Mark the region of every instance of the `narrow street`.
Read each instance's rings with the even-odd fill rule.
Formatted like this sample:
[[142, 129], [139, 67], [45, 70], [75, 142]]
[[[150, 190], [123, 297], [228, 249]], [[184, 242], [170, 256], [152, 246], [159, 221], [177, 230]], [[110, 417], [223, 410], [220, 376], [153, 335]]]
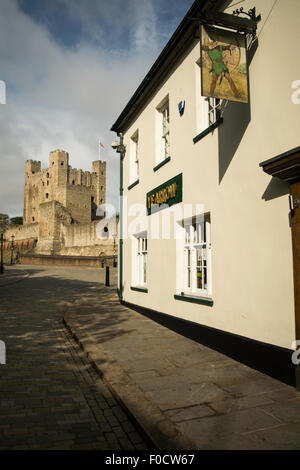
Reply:
[[6, 365], [0, 365], [0, 450], [7, 449], [147, 449], [147, 445], [129, 418], [119, 405], [110, 391], [87, 361], [80, 349], [62, 323], [62, 317], [74, 300], [84, 293], [97, 289], [104, 273], [96, 268], [32, 267], [25, 270], [30, 274], [28, 278], [0, 287], [0, 339], [6, 343]]

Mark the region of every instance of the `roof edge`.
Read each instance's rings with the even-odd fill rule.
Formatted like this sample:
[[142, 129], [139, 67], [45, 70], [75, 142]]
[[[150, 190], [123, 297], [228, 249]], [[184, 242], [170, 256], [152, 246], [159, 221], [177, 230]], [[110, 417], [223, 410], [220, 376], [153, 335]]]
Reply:
[[[132, 116], [128, 120], [128, 112], [137, 102], [147, 90], [155, 75], [156, 77], [161, 66], [170, 53], [178, 44], [183, 33], [186, 32], [193, 22], [192, 16], [193, 18], [209, 4], [213, 4], [214, 8], [219, 8], [224, 1], [220, 0], [196, 0], [186, 14], [162, 51], [144, 78], [119, 116], [112, 126], [110, 130], [119, 134], [125, 130], [127, 122], [132, 121]], [[140, 107], [136, 108], [140, 110]]]

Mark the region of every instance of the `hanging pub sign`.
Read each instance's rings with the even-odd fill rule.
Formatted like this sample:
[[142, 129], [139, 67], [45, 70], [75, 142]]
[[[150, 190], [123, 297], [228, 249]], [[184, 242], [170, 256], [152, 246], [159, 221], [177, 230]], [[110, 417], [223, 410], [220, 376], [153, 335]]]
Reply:
[[217, 28], [201, 25], [201, 76], [202, 96], [210, 97], [241, 102], [248, 103], [248, 70], [246, 56], [246, 47], [245, 36], [246, 35]]
[[146, 198], [147, 215], [150, 215], [154, 213], [178, 203], [182, 201], [182, 173], [171, 179], [147, 193]]

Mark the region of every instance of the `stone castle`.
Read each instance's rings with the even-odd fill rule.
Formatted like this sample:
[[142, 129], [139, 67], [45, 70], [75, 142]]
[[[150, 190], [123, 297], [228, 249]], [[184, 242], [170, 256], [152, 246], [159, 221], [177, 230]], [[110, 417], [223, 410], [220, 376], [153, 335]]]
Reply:
[[88, 223], [97, 219], [96, 212], [98, 206], [105, 203], [106, 185], [106, 163], [99, 160], [92, 163], [92, 173], [85, 171], [74, 169], [69, 165], [69, 156], [67, 152], [60, 150], [50, 152], [48, 169], [41, 170], [41, 162], [37, 161], [27, 160], [25, 166], [25, 181], [23, 215], [23, 225], [41, 221], [39, 220], [44, 209], [41, 205], [55, 201], [65, 208], [75, 223]]
[[[72, 168], [69, 164], [69, 154], [61, 149], [50, 152], [48, 169], [41, 169], [41, 161], [27, 160], [25, 164], [25, 178], [23, 216], [23, 225], [9, 228], [4, 235], [7, 241], [13, 235], [18, 247], [31, 246], [33, 254], [79, 256], [111, 256], [116, 254], [117, 227], [113, 220], [106, 220], [104, 212], [97, 214], [97, 208], [106, 202], [106, 162], [98, 160], [92, 163], [92, 172]], [[106, 236], [101, 237], [104, 231]]]

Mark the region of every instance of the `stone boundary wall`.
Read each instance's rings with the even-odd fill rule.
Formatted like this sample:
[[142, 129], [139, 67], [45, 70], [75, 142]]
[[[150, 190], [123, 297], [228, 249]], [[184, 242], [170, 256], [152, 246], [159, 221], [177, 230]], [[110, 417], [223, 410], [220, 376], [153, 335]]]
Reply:
[[112, 256], [101, 257], [75, 256], [51, 255], [25, 255], [20, 256], [19, 263], [23, 265], [51, 265], [60, 266], [58, 265], [67, 266], [91, 266], [98, 267], [113, 266], [114, 262], [114, 257]]
[[[114, 242], [112, 236], [117, 234], [117, 228], [115, 223], [111, 220], [108, 221], [104, 219], [92, 222], [84, 224], [78, 224], [66, 225], [62, 227], [62, 231], [64, 243], [64, 247], [73, 247], [103, 245], [110, 245]], [[106, 225], [108, 228], [110, 237], [105, 237], [103, 231], [103, 230]], [[116, 239], [117, 242], [117, 236]]]
[[38, 239], [39, 233], [39, 225], [38, 223], [34, 223], [32, 224], [20, 225], [16, 225], [8, 228], [4, 233], [4, 237], [7, 241], [11, 241], [11, 236], [14, 235], [15, 237], [14, 241], [23, 240], [34, 239]]
[[[90, 246], [83, 246], [75, 247], [77, 246], [69, 247], [62, 247], [59, 252], [60, 253], [56, 253], [60, 255], [71, 256], [88, 256], [97, 257], [108, 256], [112, 256], [114, 253], [113, 245], [110, 242], [110, 244]], [[116, 252], [117, 254], [117, 250], [116, 248]]]

